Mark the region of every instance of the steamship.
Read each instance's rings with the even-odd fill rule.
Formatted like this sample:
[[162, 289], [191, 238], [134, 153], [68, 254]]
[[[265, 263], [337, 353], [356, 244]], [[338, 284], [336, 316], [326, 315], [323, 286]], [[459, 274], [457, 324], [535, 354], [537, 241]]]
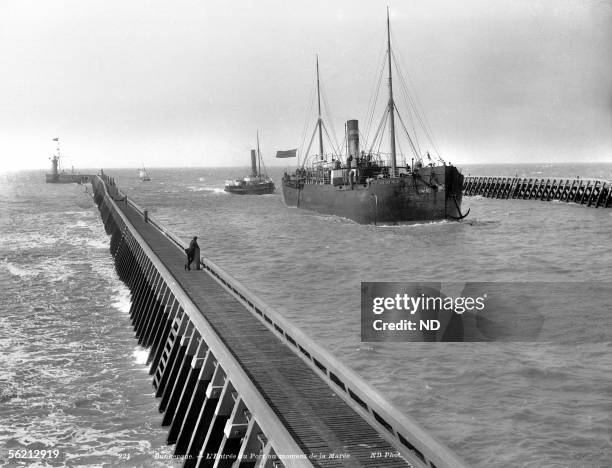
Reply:
[[246, 195], [256, 195], [269, 194], [275, 192], [275, 186], [273, 181], [267, 174], [264, 167], [264, 171], [261, 170], [262, 162], [262, 158], [259, 145], [259, 138], [257, 134], [257, 150], [251, 149], [251, 174], [240, 180], [239, 179], [226, 181], [224, 191], [235, 194]]
[[[316, 81], [318, 108], [318, 119], [300, 166], [292, 173], [285, 172], [282, 181], [283, 200], [285, 205], [347, 218], [362, 224], [392, 224], [449, 219], [459, 220], [468, 215], [461, 212], [463, 176], [455, 166], [445, 163], [440, 156], [435, 163], [428, 152], [423, 156], [417, 139], [408, 133], [395, 104], [393, 93], [392, 54], [390, 35], [389, 15], [387, 10], [387, 55], [384, 67], [388, 67], [388, 84], [389, 96], [383, 117], [374, 137], [367, 148], [360, 148], [360, 132], [357, 120], [348, 120], [345, 130], [346, 152], [341, 152], [335, 149], [321, 115], [321, 98], [318, 57], [316, 67]], [[396, 149], [395, 118], [396, 114], [400, 120], [413, 154], [410, 162], [399, 163]], [[384, 154], [373, 150], [379, 148], [387, 120], [389, 124], [390, 153]], [[331, 155], [325, 154], [323, 144], [323, 129], [328, 137], [333, 151]], [[318, 134], [319, 154], [309, 154], [314, 138]], [[277, 157], [296, 157], [296, 150], [278, 151]]]

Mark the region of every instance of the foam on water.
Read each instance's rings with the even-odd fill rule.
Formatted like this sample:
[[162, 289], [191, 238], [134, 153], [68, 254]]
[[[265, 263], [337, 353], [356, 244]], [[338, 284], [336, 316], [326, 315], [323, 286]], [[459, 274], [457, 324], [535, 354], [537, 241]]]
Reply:
[[228, 194], [228, 192], [225, 192], [224, 188], [217, 187], [213, 186], [186, 186], [187, 190], [191, 192], [211, 192], [217, 194]]
[[377, 229], [408, 229], [421, 227], [425, 226], [426, 227], [434, 225], [447, 224], [451, 224], [454, 222], [449, 220], [445, 219], [443, 220], [439, 220], [424, 222], [403, 222], [395, 224], [381, 224], [376, 226]]
[[[4, 213], [0, 220], [2, 235], [0, 269], [3, 293], [0, 297], [0, 348], [0, 460], [9, 449], [56, 449], [60, 451], [59, 459], [42, 461], [40, 466], [75, 466], [118, 465], [129, 456], [128, 466], [172, 466], [169, 462], [153, 460], [153, 452], [170, 453], [165, 443], [166, 431], [160, 427], [154, 398], [144, 395], [150, 392], [150, 381], [134, 370], [132, 357], [134, 342], [129, 322], [129, 292], [118, 279], [108, 249], [108, 240], [96, 209], [84, 211], [66, 209], [75, 203], [75, 186], [52, 187], [38, 181], [39, 185], [28, 183], [15, 188], [21, 202], [31, 199], [32, 203]], [[47, 189], [55, 193], [41, 204], [37, 198]], [[5, 202], [3, 196], [12, 197], [14, 192], [4, 191], [0, 197], [0, 206]]]
[[109, 247], [108, 242], [107, 240], [97, 239], [89, 239], [89, 238], [84, 241], [86, 245], [95, 249], [105, 250], [106, 251]]
[[130, 310], [131, 306], [131, 295], [129, 289], [122, 285], [121, 285], [113, 289], [111, 299], [111, 303], [113, 307], [122, 312], [127, 314]]
[[[116, 179], [141, 205], [154, 208], [153, 216], [185, 240], [197, 233], [202, 252], [368, 380], [401, 410], [413, 417], [475, 467], [603, 465], [611, 452], [608, 391], [612, 366], [611, 343], [584, 343], [578, 346], [541, 343], [423, 343], [360, 343], [359, 299], [360, 281], [532, 281], [611, 281], [612, 254], [608, 248], [612, 217], [608, 212], [545, 202], [465, 198], [463, 210], [472, 207], [471, 215], [461, 223], [441, 222], [394, 226], [362, 226], [347, 220], [284, 207], [280, 192], [264, 197], [236, 197], [213, 185], [236, 175], [230, 170], [201, 170], [205, 177], [192, 170], [160, 170], [151, 184], [139, 184], [134, 171], [116, 171]], [[129, 317], [129, 292], [117, 277], [98, 209], [80, 210], [81, 186], [45, 186], [39, 173], [32, 179], [15, 177], [11, 187], [0, 187], [0, 280], [4, 286], [0, 300], [0, 422], [11, 430], [0, 432], [0, 450], [52, 447], [63, 451], [58, 466], [170, 466], [172, 462], [154, 459], [155, 453], [170, 453], [145, 364], [148, 352], [136, 347]]]
[[63, 211], [63, 215], [74, 215], [86, 217], [91, 217], [91, 210], [80, 210], [82, 211], [66, 210], [68, 211]]
[[58, 237], [49, 235], [41, 234], [34, 232], [26, 232], [28, 231], [17, 234], [13, 233], [4, 233], [0, 234], [0, 245], [1, 245], [8, 250], [14, 251], [23, 250], [28, 250], [34, 247], [45, 246], [51, 246], [58, 242]]
[[23, 278], [39, 275], [38, 271], [29, 270], [20, 267], [14, 264], [9, 262], [5, 259], [0, 263], [2, 267], [6, 269], [11, 275]]
[[149, 352], [149, 351], [139, 347], [135, 349], [132, 355], [135, 362], [140, 365], [146, 365]]

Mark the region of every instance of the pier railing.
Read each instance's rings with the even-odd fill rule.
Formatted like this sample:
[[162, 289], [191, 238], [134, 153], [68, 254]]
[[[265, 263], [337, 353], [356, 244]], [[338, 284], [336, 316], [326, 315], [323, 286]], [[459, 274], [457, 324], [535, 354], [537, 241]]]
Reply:
[[248, 309], [252, 311], [267, 327], [279, 337], [297, 354], [352, 407], [373, 426], [402, 453], [418, 457], [427, 466], [463, 466], [457, 457], [413, 420], [403, 414], [391, 404], [376, 390], [361, 377], [320, 346], [289, 321], [272, 308], [268, 306], [239, 282], [210, 260], [202, 257], [202, 264], [214, 277]]
[[606, 208], [612, 206], [612, 182], [598, 179], [560, 178], [534, 178], [466, 176], [464, 180], [463, 192], [465, 196], [474, 196], [478, 195], [489, 198], [510, 199], [524, 199], [548, 201], [556, 200], [558, 201], [578, 204], [596, 208], [601, 207]]
[[[171, 424], [168, 442], [177, 444], [177, 456], [184, 457], [186, 466], [195, 465], [200, 451], [206, 449], [206, 443], [217, 446], [215, 451], [222, 460], [232, 442], [240, 441], [239, 459], [250, 451], [256, 451], [259, 456], [253, 466], [271, 466], [276, 454], [292, 454], [296, 458], [284, 460], [282, 466], [310, 466], [304, 453], [259, 393], [255, 385], [224, 343], [166, 268], [115, 204], [123, 202], [137, 206], [118, 190], [112, 179], [109, 183], [111, 195], [104, 181], [94, 182], [97, 194], [101, 190], [104, 194], [99, 206], [108, 233], [115, 233], [115, 241], [111, 240], [111, 251], [114, 257], [123, 257], [128, 250], [132, 253], [118, 265], [118, 273], [122, 279], [133, 285], [135, 291], [131, 313], [140, 344], [151, 346], [150, 359], [157, 396], [162, 398], [160, 409], [167, 410], [168, 403], [172, 403], [173, 415], [163, 422]], [[219, 439], [219, 431], [198, 432], [204, 412], [191, 411], [198, 398], [211, 403], [207, 409], [208, 426], [211, 430], [215, 424], [221, 429], [222, 439], [213, 444], [212, 435]], [[143, 313], [150, 307], [162, 311], [163, 315], [153, 321]], [[175, 237], [172, 241], [181, 245]]]
[[[197, 454], [197, 424], [190, 420], [190, 411], [199, 388], [202, 399], [202, 389], [193, 382], [206, 383], [206, 398], [211, 398], [210, 391], [218, 391], [218, 405], [225, 401], [224, 414], [229, 415], [223, 440], [218, 447], [220, 456], [227, 441], [239, 439], [241, 455], [255, 448], [263, 454], [304, 454], [260, 396], [245, 371], [188, 296], [118, 207], [119, 203], [125, 203], [138, 212], [147, 223], [153, 226], [177, 247], [177, 255], [184, 254], [186, 243], [148, 215], [148, 211], [139, 206], [117, 187], [112, 177], [102, 176], [93, 181], [106, 231], [113, 234], [110, 250], [116, 258], [127, 257], [117, 268], [121, 278], [136, 291], [133, 297], [134, 321], [141, 344], [152, 347], [149, 358], [158, 395], [166, 405], [170, 404], [173, 414], [163, 419], [171, 425], [169, 443], [177, 443], [177, 455], [193, 456]], [[201, 265], [222, 288], [237, 300], [304, 362], [339, 396], [364, 419], [407, 460], [414, 466], [437, 468], [466, 466], [456, 455], [408, 416], [404, 415], [361, 377], [320, 346], [299, 329], [208, 258], [201, 257]], [[277, 466], [312, 466], [306, 457], [280, 461]], [[162, 312], [164, 317], [146, 317], [142, 310], [152, 303]], [[192, 369], [182, 381], [192, 383], [190, 387], [177, 380], [188, 359]]]

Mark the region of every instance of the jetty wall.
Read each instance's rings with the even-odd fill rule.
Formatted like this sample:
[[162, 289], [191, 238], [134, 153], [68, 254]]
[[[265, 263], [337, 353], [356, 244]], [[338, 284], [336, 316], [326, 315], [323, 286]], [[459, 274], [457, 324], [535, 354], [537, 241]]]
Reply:
[[605, 208], [612, 207], [612, 182], [597, 179], [539, 178], [497, 177], [469, 176], [464, 178], [464, 196], [474, 196], [478, 195], [489, 198], [510, 199], [523, 199], [549, 201], [557, 200], [558, 201], [578, 204], [596, 208]]
[[183, 458], [185, 466], [243, 467], [364, 466], [410, 466], [424, 468], [460, 468], [466, 466], [460, 458], [411, 419], [396, 409], [360, 377], [207, 258], [200, 258], [202, 271], [184, 271], [184, 243], [123, 193], [112, 178], [102, 174], [92, 181], [94, 196], [107, 233], [118, 276], [131, 290], [130, 316], [138, 343], [149, 349], [148, 362], [164, 426], [168, 426], [168, 443], [173, 444], [175, 456]]
[[60, 173], [56, 174], [45, 174], [45, 183], [74, 183], [81, 184], [90, 183], [97, 176], [90, 174], [85, 174], [64, 173]]

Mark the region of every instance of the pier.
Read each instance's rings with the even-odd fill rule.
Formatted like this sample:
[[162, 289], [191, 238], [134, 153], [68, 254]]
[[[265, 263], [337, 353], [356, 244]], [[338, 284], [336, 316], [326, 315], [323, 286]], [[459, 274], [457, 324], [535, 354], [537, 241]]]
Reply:
[[185, 467], [380, 467], [459, 468], [467, 466], [462, 460], [408, 416], [401, 413], [359, 376], [210, 260], [204, 257], [199, 258], [198, 271], [184, 270], [186, 245], [121, 191], [111, 177], [100, 175], [92, 179], [94, 198], [110, 240], [110, 249], [118, 275], [131, 291], [130, 317], [138, 343], [149, 350], [147, 362], [162, 416], [161, 424], [168, 428], [167, 443], [174, 446], [174, 455], [183, 458]]
[[74, 183], [81, 184], [90, 183], [97, 176], [89, 174], [69, 173], [53, 173], [45, 175], [45, 183]]
[[597, 179], [539, 178], [497, 177], [489, 177], [469, 176], [464, 178], [463, 196], [474, 196], [478, 195], [489, 198], [512, 199], [523, 199], [549, 201], [554, 200], [597, 208], [607, 208], [612, 206], [612, 199], [611, 182]]

